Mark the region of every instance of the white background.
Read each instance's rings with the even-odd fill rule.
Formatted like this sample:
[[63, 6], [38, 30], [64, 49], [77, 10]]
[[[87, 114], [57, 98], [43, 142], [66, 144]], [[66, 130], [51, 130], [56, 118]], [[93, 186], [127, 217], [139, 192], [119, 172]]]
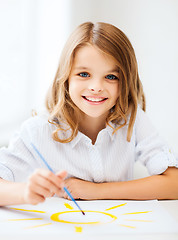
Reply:
[[168, 142], [173, 149], [178, 152], [178, 82], [178, 0], [64, 0], [0, 0], [0, 145], [6, 145], [14, 131], [19, 127], [21, 123], [31, 115], [31, 110], [35, 109], [40, 112], [44, 107], [44, 99], [48, 87], [53, 80], [56, 71], [61, 50], [70, 32], [79, 24], [85, 21], [101, 21], [108, 22], [117, 26], [128, 36], [135, 50], [139, 68], [140, 77], [143, 84], [147, 102], [147, 110], [148, 114], [160, 132]]

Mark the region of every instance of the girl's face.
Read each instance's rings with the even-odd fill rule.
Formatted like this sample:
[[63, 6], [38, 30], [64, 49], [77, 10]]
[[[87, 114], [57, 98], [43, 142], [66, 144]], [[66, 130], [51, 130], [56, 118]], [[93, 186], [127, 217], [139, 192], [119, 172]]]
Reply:
[[79, 109], [85, 114], [91, 117], [96, 118], [107, 117], [110, 109], [114, 106], [119, 95], [119, 76], [118, 69], [115, 62], [113, 58], [103, 53], [93, 46], [85, 46], [79, 49], [78, 49], [75, 55], [73, 64], [69, 78], [69, 93], [72, 100]]

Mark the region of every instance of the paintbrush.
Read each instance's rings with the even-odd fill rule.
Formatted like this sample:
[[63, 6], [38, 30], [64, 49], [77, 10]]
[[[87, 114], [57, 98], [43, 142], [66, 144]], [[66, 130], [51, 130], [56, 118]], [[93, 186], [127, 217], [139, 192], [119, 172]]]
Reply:
[[[54, 170], [52, 169], [44, 158], [32, 142], [31, 144], [33, 148], [41, 159], [48, 169], [55, 174]], [[83, 211], [72, 196], [71, 194], [66, 187], [63, 188], [64, 190], [70, 198], [75, 204], [82, 213], [84, 215], [85, 215], [84, 211]]]

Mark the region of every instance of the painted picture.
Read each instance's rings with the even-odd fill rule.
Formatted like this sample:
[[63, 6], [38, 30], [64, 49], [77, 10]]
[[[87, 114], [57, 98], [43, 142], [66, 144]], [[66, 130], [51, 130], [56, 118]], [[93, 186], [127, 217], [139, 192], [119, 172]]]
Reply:
[[43, 203], [35, 206], [29, 205], [22, 205], [3, 207], [0, 208], [0, 222], [1, 234], [9, 233], [9, 229], [11, 229], [11, 234], [20, 233], [36, 234], [40, 233], [47, 234], [53, 233], [68, 234], [121, 234], [156, 233], [163, 232], [167, 233], [169, 232], [174, 233], [178, 232], [178, 226], [176, 222], [164, 209], [157, 200], [149, 201], [114, 201], [110, 200], [94, 201], [78, 201], [85, 214], [84, 216], [79, 209], [78, 211], [74, 202], [63, 199], [53, 197], [48, 199]]

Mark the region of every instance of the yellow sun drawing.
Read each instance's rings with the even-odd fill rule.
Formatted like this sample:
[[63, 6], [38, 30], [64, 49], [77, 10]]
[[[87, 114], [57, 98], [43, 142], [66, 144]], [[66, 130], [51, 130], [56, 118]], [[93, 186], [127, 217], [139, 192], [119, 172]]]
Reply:
[[[50, 220], [52, 220], [52, 222], [46, 223], [41, 224], [28, 227], [25, 229], [37, 228], [50, 225], [54, 223], [53, 222], [57, 222], [65, 224], [73, 224], [74, 226], [75, 232], [80, 233], [83, 231], [84, 226], [89, 225], [98, 225], [111, 223], [115, 222], [118, 218], [118, 217], [108, 211], [112, 211], [114, 209], [126, 206], [127, 203], [123, 203], [106, 209], [103, 211], [88, 210], [84, 210], [85, 214], [85, 216], [83, 216], [79, 210], [72, 210], [74, 209], [71, 204], [64, 202], [64, 206], [65, 206], [67, 210], [65, 211], [55, 213], [50, 216]], [[140, 212], [121, 213], [123, 214], [121, 215], [129, 216], [133, 216], [138, 215], [142, 216], [148, 213], [153, 212], [151, 211], [142, 211]], [[152, 220], [138, 219], [131, 218], [129, 219], [125, 219], [125, 221], [132, 222], [153, 222]], [[43, 220], [43, 218], [23, 218], [21, 219], [8, 219], [8, 221], [16, 221], [39, 220]], [[45, 211], [31, 210], [16, 208], [9, 208], [18, 211], [22, 211], [38, 213], [45, 213]], [[134, 225], [117, 223], [121, 227], [133, 229], [137, 228]]]

